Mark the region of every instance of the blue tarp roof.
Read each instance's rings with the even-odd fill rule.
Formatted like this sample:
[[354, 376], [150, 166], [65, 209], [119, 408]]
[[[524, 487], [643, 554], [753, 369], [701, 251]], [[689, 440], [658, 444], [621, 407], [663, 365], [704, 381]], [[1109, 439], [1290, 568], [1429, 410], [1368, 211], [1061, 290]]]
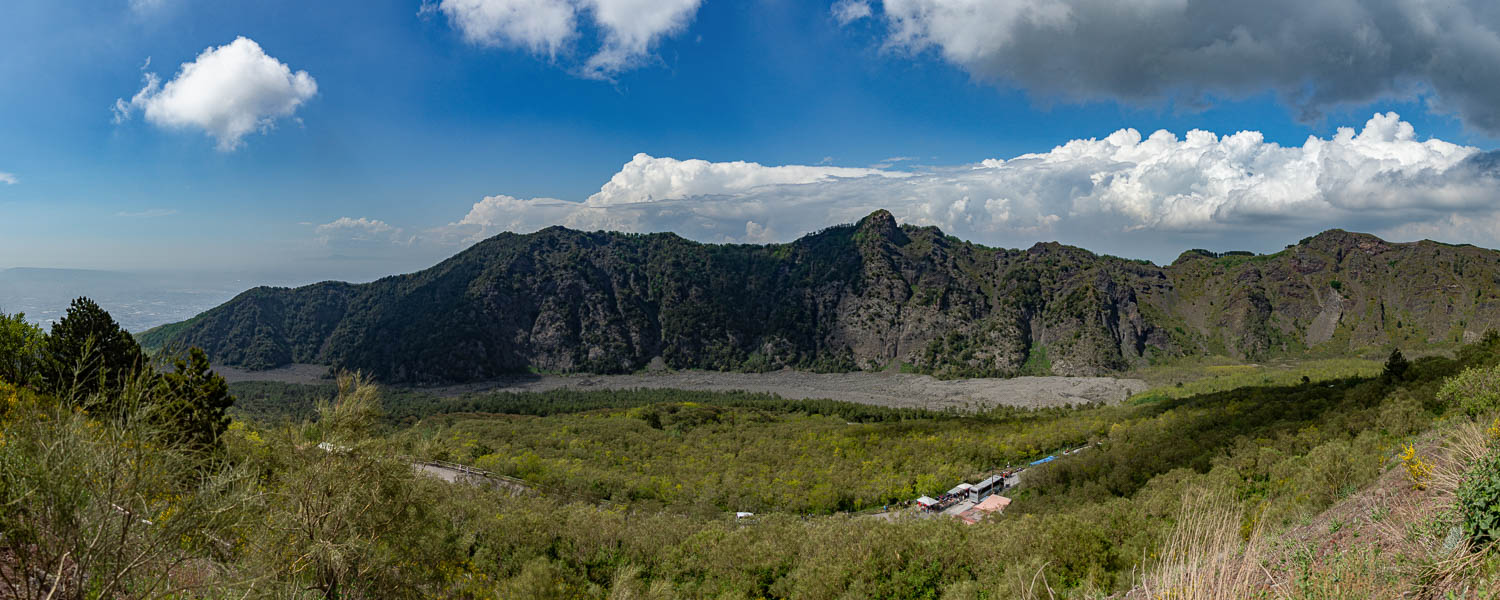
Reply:
[[1049, 456], [1043, 459], [1037, 460], [1029, 464], [1032, 466], [1034, 466], [1047, 463], [1055, 460], [1056, 456]]

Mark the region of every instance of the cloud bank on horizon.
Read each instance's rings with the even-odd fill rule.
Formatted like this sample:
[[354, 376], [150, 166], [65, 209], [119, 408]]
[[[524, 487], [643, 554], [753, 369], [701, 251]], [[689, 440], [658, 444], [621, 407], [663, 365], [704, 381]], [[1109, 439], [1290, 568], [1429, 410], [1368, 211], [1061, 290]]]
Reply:
[[1052, 238], [1105, 252], [1134, 247], [1157, 253], [1185, 250], [1206, 237], [1220, 238], [1230, 233], [1252, 249], [1274, 249], [1314, 230], [1356, 227], [1400, 239], [1459, 230], [1476, 242], [1500, 246], [1500, 155], [1435, 139], [1419, 140], [1413, 127], [1394, 113], [1376, 114], [1360, 129], [1342, 128], [1330, 138], [1309, 137], [1301, 146], [1283, 147], [1250, 130], [1222, 136], [1198, 129], [1181, 136], [1162, 130], [1146, 136], [1131, 128], [1104, 137], [1074, 140], [1049, 151], [959, 166], [903, 171], [798, 165], [766, 166], [750, 162], [709, 162], [637, 155], [584, 202], [499, 195], [482, 198], [460, 220], [417, 236], [426, 244], [466, 244], [503, 231], [526, 233], [557, 224], [577, 229], [640, 232], [671, 231], [699, 241], [761, 243], [788, 241], [819, 228], [855, 221], [876, 209], [888, 209], [903, 223], [938, 226], [950, 234], [987, 244], [1016, 245]]

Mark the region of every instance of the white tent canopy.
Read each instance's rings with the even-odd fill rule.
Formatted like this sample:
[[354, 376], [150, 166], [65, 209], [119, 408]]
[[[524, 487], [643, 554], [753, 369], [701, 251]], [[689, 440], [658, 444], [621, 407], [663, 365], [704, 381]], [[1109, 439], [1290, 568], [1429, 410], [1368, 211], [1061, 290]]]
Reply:
[[948, 495], [959, 495], [968, 493], [973, 487], [971, 484], [966, 483], [962, 483], [947, 492]]

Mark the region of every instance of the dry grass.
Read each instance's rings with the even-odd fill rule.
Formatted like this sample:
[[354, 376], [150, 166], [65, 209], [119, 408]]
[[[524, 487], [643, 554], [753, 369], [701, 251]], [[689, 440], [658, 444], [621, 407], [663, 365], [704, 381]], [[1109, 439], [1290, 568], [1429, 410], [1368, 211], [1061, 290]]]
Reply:
[[1468, 468], [1490, 451], [1490, 443], [1494, 439], [1493, 426], [1482, 422], [1465, 422], [1460, 423], [1451, 430], [1439, 451], [1441, 454], [1435, 462], [1430, 475], [1432, 490], [1437, 494], [1451, 501], [1467, 473]]
[[1465, 419], [1446, 422], [1424, 441], [1417, 441], [1393, 463], [1422, 461], [1424, 477], [1414, 479], [1408, 469], [1394, 468], [1383, 474], [1375, 483], [1332, 507], [1310, 521], [1281, 535], [1269, 551], [1274, 597], [1292, 599], [1393, 598], [1485, 598], [1481, 564], [1495, 555], [1491, 552], [1478, 552], [1453, 531], [1459, 518], [1454, 511], [1455, 492], [1475, 460], [1487, 453], [1492, 436], [1487, 425], [1472, 423]]
[[1234, 600], [1267, 596], [1269, 577], [1261, 565], [1264, 546], [1259, 525], [1252, 529], [1248, 541], [1240, 536], [1243, 513], [1233, 501], [1216, 494], [1204, 494], [1190, 491], [1184, 498], [1178, 522], [1159, 555], [1151, 566], [1135, 597], [1156, 600]]
[[1413, 460], [1420, 458], [1427, 469], [1424, 489], [1414, 489], [1405, 469], [1388, 470], [1377, 483], [1329, 509], [1312, 522], [1276, 536], [1267, 535], [1259, 518], [1247, 537], [1241, 533], [1245, 515], [1239, 504], [1221, 495], [1190, 492], [1185, 495], [1176, 527], [1147, 568], [1147, 575], [1126, 598], [1157, 600], [1299, 599], [1410, 598], [1485, 598], [1480, 573], [1495, 553], [1477, 551], [1464, 540], [1453, 540], [1455, 494], [1471, 465], [1490, 450], [1500, 431], [1488, 421], [1477, 422], [1450, 422], [1439, 439], [1418, 444], [1411, 452]]
[[[1485, 421], [1473, 422], [1465, 421], [1454, 427], [1447, 436], [1432, 467], [1430, 477], [1430, 492], [1442, 507], [1453, 507], [1456, 503], [1456, 494], [1471, 467], [1492, 450], [1500, 431], [1495, 425]], [[1454, 590], [1468, 589], [1473, 573], [1490, 555], [1489, 549], [1475, 549], [1467, 538], [1461, 538], [1457, 544], [1450, 545], [1436, 539], [1426, 540], [1426, 560], [1421, 575], [1427, 597], [1451, 596]]]

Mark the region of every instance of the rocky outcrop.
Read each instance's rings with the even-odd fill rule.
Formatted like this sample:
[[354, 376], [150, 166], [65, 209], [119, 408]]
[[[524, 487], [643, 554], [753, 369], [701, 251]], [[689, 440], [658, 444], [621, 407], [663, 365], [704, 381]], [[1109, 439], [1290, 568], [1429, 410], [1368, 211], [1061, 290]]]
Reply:
[[198, 345], [220, 363], [257, 369], [306, 361], [362, 369], [390, 382], [465, 382], [524, 371], [617, 373], [638, 370], [655, 361], [668, 367], [756, 371], [788, 367], [818, 371], [901, 368], [952, 377], [1040, 374], [1098, 375], [1173, 356], [1219, 354], [1251, 359], [1319, 352], [1459, 342], [1500, 324], [1500, 255], [1489, 250], [1424, 242], [1396, 245], [1365, 234], [1331, 230], [1272, 255], [1188, 251], [1168, 267], [1094, 254], [1076, 247], [1044, 242], [1023, 251], [989, 248], [950, 238], [934, 227], [899, 226], [890, 213], [879, 210], [855, 224], [830, 228], [785, 245], [703, 245], [669, 234], [586, 233], [554, 227], [529, 235], [501, 234], [424, 271], [360, 285], [328, 283], [294, 289], [258, 288], [189, 321], [158, 328], [141, 336], [148, 347]]

